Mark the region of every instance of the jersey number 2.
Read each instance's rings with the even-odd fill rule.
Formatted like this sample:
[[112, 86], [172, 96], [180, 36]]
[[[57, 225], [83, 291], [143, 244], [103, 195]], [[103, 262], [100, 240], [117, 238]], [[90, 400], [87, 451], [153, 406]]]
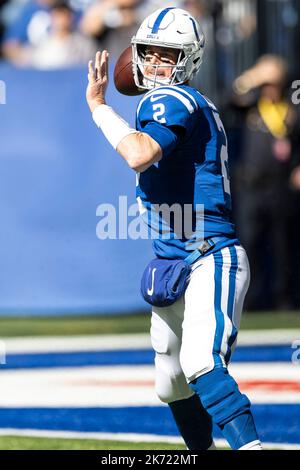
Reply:
[[224, 184], [224, 191], [228, 194], [230, 195], [230, 184], [228, 172], [228, 157], [227, 140], [226, 133], [222, 122], [220, 118], [219, 114], [213, 111], [213, 114], [219, 131], [223, 133], [225, 140], [226, 144], [221, 146], [221, 156], [220, 154], [221, 162], [222, 172]]
[[153, 111], [155, 111], [153, 115], [153, 119], [158, 122], [163, 124], [166, 123], [166, 118], [161, 116], [165, 113], [165, 105], [161, 103], [158, 103], [153, 105]]

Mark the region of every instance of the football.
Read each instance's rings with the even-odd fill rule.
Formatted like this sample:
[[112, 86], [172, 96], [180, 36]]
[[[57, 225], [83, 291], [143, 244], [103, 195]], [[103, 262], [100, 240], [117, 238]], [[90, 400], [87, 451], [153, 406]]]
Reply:
[[147, 90], [140, 89], [135, 85], [132, 67], [132, 49], [129, 45], [122, 53], [118, 59], [115, 66], [114, 71], [114, 83], [116, 88], [120, 93], [128, 96], [132, 96], [142, 94]]

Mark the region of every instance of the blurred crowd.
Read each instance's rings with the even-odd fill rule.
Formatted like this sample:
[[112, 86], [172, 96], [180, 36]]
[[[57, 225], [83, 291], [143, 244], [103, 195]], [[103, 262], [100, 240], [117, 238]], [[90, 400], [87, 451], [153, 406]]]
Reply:
[[[205, 57], [201, 72], [194, 85], [213, 99], [217, 99], [228, 135], [232, 177], [232, 190], [234, 197], [234, 215], [238, 225], [240, 238], [248, 253], [252, 275], [252, 283], [246, 299], [246, 308], [252, 310], [273, 308], [285, 309], [300, 308], [300, 293], [298, 286], [300, 279], [300, 226], [298, 215], [300, 200], [300, 122], [299, 107], [291, 100], [291, 79], [287, 64], [280, 55], [271, 54], [263, 55], [257, 60], [254, 34], [257, 29], [257, 18], [253, 13], [254, 2], [246, 1], [173, 0], [172, 5], [187, 9], [200, 21], [207, 39]], [[131, 37], [144, 17], [155, 9], [167, 6], [163, 0], [0, 0], [0, 34], [1, 58], [17, 66], [32, 67], [45, 70], [86, 64], [93, 56], [97, 49], [107, 49], [114, 60], [129, 45]], [[285, 30], [281, 30], [279, 44], [284, 44]], [[226, 22], [219, 22], [221, 5]]]
[[230, 157], [232, 168], [232, 186], [235, 216], [241, 240], [247, 251], [250, 263], [252, 281], [246, 299], [246, 309], [251, 310], [274, 308], [280, 310], [288, 310], [300, 306], [299, 291], [298, 287], [300, 279], [300, 251], [299, 247], [300, 225], [298, 216], [300, 201], [300, 107], [293, 103], [287, 65], [285, 61], [279, 56], [268, 54], [260, 57], [254, 65], [235, 79], [231, 92], [223, 107], [223, 119], [228, 133]]
[[[166, 2], [159, 0], [0, 0], [0, 14], [1, 58], [19, 66], [32, 67], [40, 69], [62, 68], [86, 63], [94, 54], [97, 49], [108, 49], [113, 58], [117, 57], [130, 42], [130, 38], [136, 31], [139, 24], [146, 15], [156, 9], [164, 6]], [[174, 0], [171, 4], [188, 9], [197, 16], [202, 15], [203, 2], [192, 0], [183, 1]]]

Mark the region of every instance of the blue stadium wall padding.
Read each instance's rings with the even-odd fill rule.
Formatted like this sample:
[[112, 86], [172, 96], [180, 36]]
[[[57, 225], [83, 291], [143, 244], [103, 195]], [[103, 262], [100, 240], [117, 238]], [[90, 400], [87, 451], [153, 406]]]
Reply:
[[[85, 100], [87, 73], [85, 68], [47, 72], [16, 69], [2, 65], [0, 69], [0, 79], [6, 83], [6, 105], [0, 105], [0, 209], [1, 219], [0, 242], [0, 315], [42, 315], [100, 313], [113, 314], [139, 311], [147, 308], [139, 293], [140, 277], [144, 267], [152, 256], [151, 240], [99, 240], [96, 236], [96, 226], [100, 219], [96, 214], [96, 207], [103, 202], [117, 205], [120, 194], [128, 197], [128, 205], [135, 203], [135, 174], [109, 145], [94, 124]], [[136, 106], [140, 98], [121, 96], [110, 83], [107, 100], [119, 113], [133, 125]]]

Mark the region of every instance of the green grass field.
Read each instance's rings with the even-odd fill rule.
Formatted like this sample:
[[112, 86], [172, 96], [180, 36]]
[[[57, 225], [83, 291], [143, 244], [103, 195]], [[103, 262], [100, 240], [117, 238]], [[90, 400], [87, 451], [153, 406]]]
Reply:
[[18, 437], [19, 436], [2, 436], [0, 439], [0, 450], [185, 450], [185, 445], [162, 443], [151, 443], [129, 442], [108, 441], [102, 440], [78, 439], [44, 438]]
[[[109, 317], [96, 316], [52, 317], [0, 317], [0, 337], [29, 336], [49, 336], [53, 335], [58, 336], [83, 335], [117, 334], [140, 333], [148, 333], [150, 328], [150, 314], [139, 314], [135, 315], [124, 315]], [[244, 313], [241, 328], [242, 330], [251, 329], [273, 329], [300, 328], [300, 312], [257, 312], [253, 313]]]

